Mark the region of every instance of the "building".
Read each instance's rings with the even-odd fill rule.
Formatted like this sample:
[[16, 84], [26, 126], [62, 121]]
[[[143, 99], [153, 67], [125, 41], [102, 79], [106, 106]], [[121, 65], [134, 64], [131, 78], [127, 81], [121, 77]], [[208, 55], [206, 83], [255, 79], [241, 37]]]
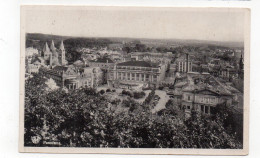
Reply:
[[98, 67], [103, 71], [104, 75], [103, 82], [104, 84], [107, 83], [108, 73], [109, 70], [114, 68], [115, 63], [109, 58], [107, 57], [102, 57], [104, 58], [99, 58], [96, 60], [92, 60], [88, 62], [90, 63], [88, 63], [90, 67]]
[[64, 45], [62, 40], [59, 48], [60, 49], [55, 48], [54, 42], [52, 40], [51, 45], [50, 49], [49, 47], [47, 43], [47, 41], [43, 49], [43, 57], [45, 61], [46, 65], [50, 65], [51, 66], [56, 65], [60, 66], [61, 65], [66, 65], [67, 63], [67, 61], [65, 59], [65, 52], [66, 54], [65, 50]]
[[190, 72], [192, 72], [192, 61], [190, 60], [190, 56], [187, 54], [183, 54], [185, 55], [182, 55], [175, 60], [175, 63], [177, 67], [177, 72], [185, 73]]
[[113, 68], [115, 64], [110, 58], [105, 57], [103, 58], [99, 58], [95, 60], [90, 60], [88, 64], [89, 64], [90, 67], [99, 67], [103, 70], [107, 70]]
[[215, 78], [211, 76], [205, 75], [207, 76], [196, 75], [192, 74], [194, 75], [188, 75], [187, 77], [188, 81], [186, 85], [182, 88], [182, 105], [186, 111], [186, 112], [190, 113], [192, 108], [196, 110], [206, 114], [210, 114], [211, 108], [213, 108], [217, 105], [222, 103], [226, 103], [227, 105], [231, 106], [234, 98], [234, 96], [230, 90], [231, 88], [221, 83]]
[[86, 86], [89, 87], [95, 87], [99, 85], [103, 82], [103, 73], [99, 67], [93, 67], [79, 68], [72, 66], [55, 66], [55, 67], [51, 69], [47, 69], [43, 68], [41, 70], [45, 75], [47, 78], [51, 78], [56, 82], [57, 86], [62, 87], [62, 88], [65, 87], [68, 89], [75, 89]]
[[219, 77], [224, 78], [222, 79], [230, 80], [232, 78], [237, 78], [238, 77], [238, 73], [235, 68], [230, 67], [226, 66], [225, 68], [221, 68], [219, 72]]
[[213, 108], [217, 106], [215, 105], [222, 103], [226, 103], [229, 105], [231, 105], [233, 96], [230, 94], [221, 93], [220, 91], [215, 91], [206, 87], [205, 88], [199, 89], [190, 90], [186, 89], [183, 90], [182, 99], [182, 105], [186, 110], [186, 111], [190, 112], [193, 107], [196, 110], [206, 114], [210, 114], [211, 108]]
[[39, 67], [40, 69], [41, 65], [39, 61], [37, 61], [31, 64], [28, 64], [26, 67], [26, 72], [30, 74], [33, 73], [38, 73], [39, 71]]
[[154, 86], [158, 86], [159, 83], [164, 80], [165, 77], [166, 65], [153, 63], [144, 61], [129, 61], [125, 62], [119, 63], [113, 68], [115, 69], [110, 69], [108, 73], [108, 84], [109, 86], [130, 88], [139, 87], [140, 85], [153, 87]]
[[36, 49], [32, 47], [28, 47], [28, 49], [27, 47], [25, 53], [26, 57], [27, 57], [35, 55], [39, 55], [39, 51]]

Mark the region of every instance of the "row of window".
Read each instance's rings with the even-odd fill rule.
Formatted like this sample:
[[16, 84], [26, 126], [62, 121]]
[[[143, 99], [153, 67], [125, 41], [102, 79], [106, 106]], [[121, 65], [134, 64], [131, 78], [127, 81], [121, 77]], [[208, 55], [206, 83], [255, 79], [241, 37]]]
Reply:
[[217, 102], [217, 98], [206, 97], [200, 98], [196, 99], [196, 101], [198, 101], [202, 103], [212, 103]]
[[[178, 70], [181, 72], [187, 71], [187, 65], [186, 67], [187, 62], [179, 62], [178, 65], [179, 66]], [[192, 63], [190, 62], [188, 62], [188, 71], [192, 71]]]
[[75, 84], [68, 84], [65, 86], [69, 89], [77, 89], [77, 85]]
[[[119, 71], [118, 75], [118, 79], [125, 80], [125, 79], [130, 80], [132, 80], [141, 81], [139, 80], [144, 81], [149, 81], [149, 79], [150, 75], [148, 74], [143, 74], [135, 73], [137, 74], [131, 73], [133, 74], [129, 73], [120, 73]], [[157, 76], [155, 75], [153, 75], [153, 81], [157, 81]]]
[[159, 72], [159, 69], [155, 68], [151, 69], [153, 68], [145, 68], [141, 67], [143, 68], [139, 67], [135, 67], [123, 66], [117, 66], [117, 69], [121, 69], [134, 70], [141, 70], [148, 71]]
[[[200, 98], [196, 97], [195, 101], [197, 102], [204, 103], [213, 103], [217, 102], [217, 98], [210, 97], [206, 97]], [[190, 95], [186, 95], [186, 98], [183, 98], [189, 100], [187, 101], [192, 101], [192, 96]]]

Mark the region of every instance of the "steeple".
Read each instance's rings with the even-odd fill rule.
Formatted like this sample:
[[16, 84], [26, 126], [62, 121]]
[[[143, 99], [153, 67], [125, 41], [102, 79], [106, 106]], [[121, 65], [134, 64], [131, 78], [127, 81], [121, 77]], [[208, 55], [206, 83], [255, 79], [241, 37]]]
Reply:
[[62, 40], [60, 45], [61, 57], [61, 65], [65, 65], [66, 63], [65, 56], [65, 52], [66, 54], [65, 50], [64, 45]]
[[50, 50], [48, 46], [47, 41], [43, 49], [43, 52], [50, 52]]
[[65, 50], [64, 47], [63, 41], [62, 39], [60, 46], [60, 50]]
[[54, 41], [52, 39], [51, 48], [50, 46], [51, 50], [52, 51], [56, 51], [55, 44], [54, 46]]

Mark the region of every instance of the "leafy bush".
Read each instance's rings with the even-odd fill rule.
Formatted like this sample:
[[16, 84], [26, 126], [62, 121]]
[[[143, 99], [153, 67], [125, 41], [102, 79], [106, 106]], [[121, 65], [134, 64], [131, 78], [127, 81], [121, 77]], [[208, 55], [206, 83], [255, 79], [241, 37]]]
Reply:
[[102, 89], [99, 93], [102, 95], [106, 92]]
[[143, 98], [145, 96], [145, 92], [141, 91], [143, 92], [134, 92], [133, 95], [134, 98], [137, 99]]
[[163, 86], [159, 86], [158, 90], [159, 88], [159, 90], [163, 90], [164, 87]]
[[126, 95], [130, 97], [133, 97], [135, 95], [133, 93], [129, 91], [123, 90], [122, 93], [124, 95]]

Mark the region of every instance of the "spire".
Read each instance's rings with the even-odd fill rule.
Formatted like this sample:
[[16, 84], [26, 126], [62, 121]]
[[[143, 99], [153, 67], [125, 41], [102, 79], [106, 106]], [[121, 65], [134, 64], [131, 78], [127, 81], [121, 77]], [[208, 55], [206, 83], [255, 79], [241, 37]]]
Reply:
[[51, 48], [50, 46], [51, 50], [52, 51], [56, 51], [55, 44], [54, 46], [54, 41], [52, 39]]
[[62, 39], [60, 46], [60, 50], [64, 50], [64, 46], [63, 41]]
[[47, 41], [43, 49], [43, 52], [49, 52], [50, 50], [48, 46]]

